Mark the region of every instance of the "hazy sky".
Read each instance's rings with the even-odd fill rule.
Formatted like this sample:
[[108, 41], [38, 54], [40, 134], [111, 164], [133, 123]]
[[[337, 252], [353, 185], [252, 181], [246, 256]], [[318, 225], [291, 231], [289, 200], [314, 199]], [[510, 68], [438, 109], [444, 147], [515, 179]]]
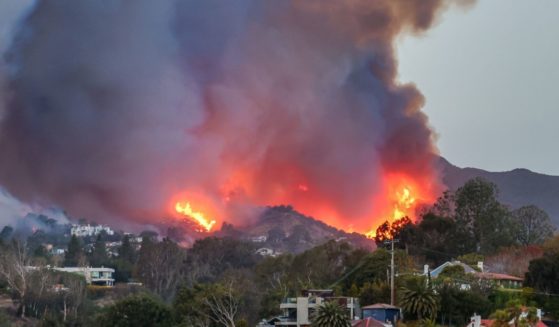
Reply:
[[414, 81], [426, 97], [426, 110], [432, 125], [439, 135], [438, 145], [443, 156], [458, 166], [469, 166], [498, 171], [521, 167], [544, 173], [559, 175], [559, 153], [557, 143], [559, 139], [559, 0], [482, 0], [466, 12], [459, 10], [451, 10], [444, 15], [439, 25], [422, 38], [405, 38], [399, 46], [401, 81]]
[[[458, 166], [470, 166], [499, 171], [521, 167], [544, 173], [559, 175], [559, 154], [556, 143], [559, 137], [559, 79], [559, 0], [483, 0], [467, 11], [451, 10], [443, 16], [439, 25], [420, 38], [405, 37], [399, 45], [400, 68], [401, 80], [415, 82], [427, 98], [426, 110], [432, 125], [439, 135], [438, 145], [442, 155]], [[5, 45], [9, 29], [21, 11], [32, 0], [0, 0], [0, 49]]]

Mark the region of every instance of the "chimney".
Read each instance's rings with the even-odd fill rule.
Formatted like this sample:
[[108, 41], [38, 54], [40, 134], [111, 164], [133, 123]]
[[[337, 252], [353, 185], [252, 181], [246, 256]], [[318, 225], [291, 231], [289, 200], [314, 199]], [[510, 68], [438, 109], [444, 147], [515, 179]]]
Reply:
[[424, 273], [422, 273], [426, 276], [430, 275], [429, 274], [429, 265], [425, 264], [424, 267]]
[[471, 321], [468, 327], [481, 327], [481, 316], [474, 313], [475, 314], [471, 317]]
[[478, 261], [477, 263], [477, 267], [479, 268], [481, 272], [484, 272], [484, 266], [483, 261]]

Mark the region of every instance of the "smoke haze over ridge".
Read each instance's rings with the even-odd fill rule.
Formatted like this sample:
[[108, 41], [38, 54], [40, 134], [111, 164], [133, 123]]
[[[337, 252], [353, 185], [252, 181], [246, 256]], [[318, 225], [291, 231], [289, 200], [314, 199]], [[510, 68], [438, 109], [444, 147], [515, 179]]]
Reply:
[[168, 1], [38, 1], [19, 27], [5, 56], [6, 85], [2, 97], [4, 111], [0, 125], [0, 183], [19, 199], [29, 202], [61, 205], [72, 215], [85, 216], [102, 223], [117, 220], [147, 223], [168, 213], [173, 201], [184, 197], [200, 204], [218, 218], [242, 223], [246, 210], [256, 205], [291, 204], [297, 209], [336, 226], [364, 232], [382, 219], [376, 216], [388, 206], [386, 196], [390, 176], [404, 176], [420, 188], [428, 201], [441, 188], [434, 166], [436, 151], [426, 117], [420, 110], [425, 100], [413, 85], [398, 85], [394, 41], [400, 33], [420, 33], [430, 28], [446, 1], [259, 1]]

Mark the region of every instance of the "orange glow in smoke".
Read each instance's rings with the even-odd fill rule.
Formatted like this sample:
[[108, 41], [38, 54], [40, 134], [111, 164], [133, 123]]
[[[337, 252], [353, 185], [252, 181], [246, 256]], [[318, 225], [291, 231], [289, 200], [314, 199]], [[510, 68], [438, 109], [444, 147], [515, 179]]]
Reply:
[[[430, 176], [416, 177], [398, 173], [386, 173], [378, 182], [376, 193], [366, 206], [362, 206], [352, 212], [351, 202], [346, 203], [350, 206], [346, 208], [338, 206], [337, 199], [317, 185], [307, 182], [302, 173], [294, 173], [292, 177], [279, 181], [274, 178], [262, 177], [269, 183], [260, 183], [244, 170], [239, 170], [232, 174], [217, 187], [214, 195], [201, 191], [185, 191], [171, 198], [174, 211], [194, 221], [205, 231], [211, 231], [216, 222], [224, 221], [239, 226], [249, 221], [251, 212], [238, 210], [247, 207], [260, 207], [282, 205], [291, 205], [296, 211], [347, 232], [355, 232], [374, 237], [376, 228], [385, 221], [392, 223], [406, 216], [415, 221], [417, 208], [423, 205], [432, 204], [437, 194], [432, 184], [435, 179]], [[347, 192], [359, 192], [359, 190], [348, 189]]]
[[303, 184], [299, 184], [298, 187], [299, 190], [305, 192], [307, 192], [309, 189], [307, 185]]
[[406, 216], [409, 216], [414, 213], [409, 210], [414, 208], [414, 204], [416, 200], [414, 196], [412, 195], [409, 187], [404, 187], [401, 192], [397, 192], [396, 195], [397, 200], [394, 206], [394, 212], [393, 210], [392, 220], [397, 220], [402, 218]]
[[[406, 217], [413, 219], [415, 215], [416, 205], [417, 200], [413, 192], [412, 188], [408, 186], [404, 186], [400, 191], [396, 191], [393, 196], [393, 208], [391, 214], [387, 220], [391, 223]], [[365, 234], [370, 238], [374, 238], [376, 235], [376, 228], [374, 228]]]
[[390, 174], [385, 177], [383, 191], [374, 201], [381, 204], [384, 203], [384, 208], [379, 209], [372, 218], [372, 225], [369, 230], [365, 235], [372, 238], [376, 237], [376, 228], [386, 220], [391, 224], [407, 216], [412, 221], [416, 220], [418, 208], [425, 205], [430, 205], [435, 201], [437, 194], [436, 190], [431, 183], [432, 178], [415, 178], [400, 174]]
[[216, 222], [217, 221], [207, 218], [205, 214], [201, 212], [193, 210], [189, 202], [185, 202], [181, 204], [181, 202], [177, 202], [175, 205], [176, 212], [189, 217], [195, 221], [209, 233]]

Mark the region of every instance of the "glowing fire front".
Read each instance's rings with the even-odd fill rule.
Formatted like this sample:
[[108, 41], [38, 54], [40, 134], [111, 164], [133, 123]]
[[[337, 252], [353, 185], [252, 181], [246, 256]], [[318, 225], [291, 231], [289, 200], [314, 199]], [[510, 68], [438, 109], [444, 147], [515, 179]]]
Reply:
[[[421, 195], [415, 189], [408, 185], [403, 186], [399, 186], [399, 189], [391, 192], [392, 196], [389, 195], [389, 200], [392, 204], [391, 212], [387, 212], [385, 215], [387, 221], [391, 223], [395, 222], [402, 219], [402, 218], [407, 217], [413, 220], [415, 216], [416, 212], [416, 207], [420, 204], [417, 197]], [[368, 232], [364, 234], [370, 238], [374, 238], [376, 235], [376, 229], [374, 228]], [[421, 202], [425, 202], [424, 198]]]
[[212, 227], [215, 225], [216, 221], [208, 218], [202, 212], [194, 211], [191, 206], [190, 202], [184, 202], [182, 205], [180, 201], [175, 204], [175, 209], [178, 213], [182, 214], [191, 218], [207, 231], [211, 231]]
[[396, 192], [397, 200], [394, 205], [394, 209], [392, 217], [393, 220], [397, 220], [402, 218], [406, 216], [410, 216], [414, 212], [410, 212], [414, 207], [416, 200], [414, 196], [411, 194], [410, 188], [406, 187], [400, 192]]
[[328, 199], [320, 193], [321, 189], [310, 183], [304, 182], [290, 182], [286, 188], [279, 187], [262, 190], [254, 188], [250, 179], [246, 180], [241, 178], [221, 187], [219, 198], [212, 198], [201, 192], [185, 191], [176, 194], [170, 202], [175, 207], [170, 207], [183, 218], [187, 218], [198, 224], [201, 230], [210, 232], [217, 221], [225, 221], [235, 223], [235, 219], [239, 220], [239, 216], [243, 219], [248, 215], [247, 211], [235, 211], [249, 203], [248, 206], [272, 206], [287, 203], [299, 212], [346, 231], [361, 233], [371, 238], [375, 237], [377, 227], [386, 221], [391, 224], [407, 216], [412, 221], [416, 219], [417, 207], [430, 204], [435, 199], [433, 189], [426, 178], [398, 174], [386, 174], [380, 182], [377, 194], [369, 199], [368, 207], [354, 215], [350, 210], [336, 208], [336, 197]]

